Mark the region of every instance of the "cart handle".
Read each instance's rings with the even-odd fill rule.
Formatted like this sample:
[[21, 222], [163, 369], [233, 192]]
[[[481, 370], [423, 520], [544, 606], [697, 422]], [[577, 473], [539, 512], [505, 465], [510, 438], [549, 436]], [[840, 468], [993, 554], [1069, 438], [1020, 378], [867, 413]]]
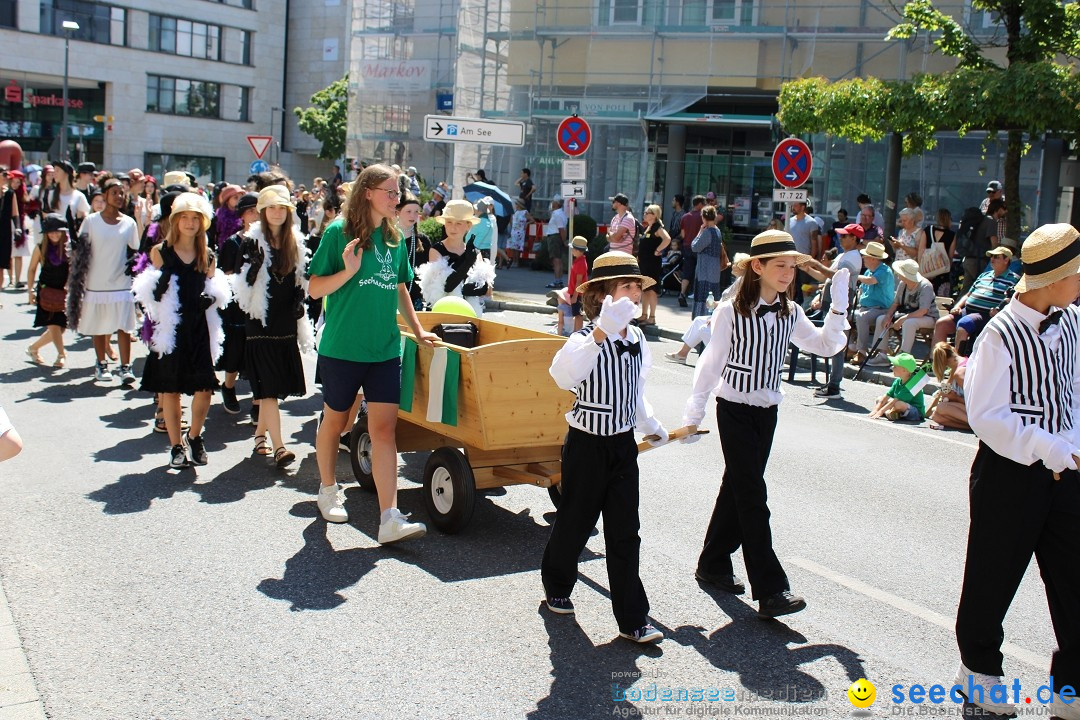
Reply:
[[[668, 433], [668, 443], [688, 436], [692, 434], [699, 435], [709, 434], [710, 431], [706, 429], [698, 429], [693, 426], [684, 426]], [[660, 446], [654, 446], [647, 440], [651, 438], [654, 440], [659, 439], [658, 435], [645, 436], [645, 441], [638, 444], [638, 448], [639, 454]], [[693, 432], [690, 428], [694, 428]]]

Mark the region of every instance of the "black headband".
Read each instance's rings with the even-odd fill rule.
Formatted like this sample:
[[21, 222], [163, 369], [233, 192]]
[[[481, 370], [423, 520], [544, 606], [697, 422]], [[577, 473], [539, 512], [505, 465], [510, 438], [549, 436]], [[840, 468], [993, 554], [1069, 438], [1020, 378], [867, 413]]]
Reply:
[[637, 263], [627, 263], [625, 264], [613, 265], [601, 267], [594, 267], [591, 276], [591, 280], [622, 276], [633, 275], [640, 276], [641, 272]]
[[798, 252], [793, 240], [782, 240], [765, 243], [762, 243], [752, 246], [749, 254], [751, 258], [766, 254], [786, 252]]
[[1031, 263], [1022, 263], [1023, 273], [1029, 275], [1042, 275], [1054, 271], [1080, 255], [1080, 237], [1061, 250], [1042, 260]]

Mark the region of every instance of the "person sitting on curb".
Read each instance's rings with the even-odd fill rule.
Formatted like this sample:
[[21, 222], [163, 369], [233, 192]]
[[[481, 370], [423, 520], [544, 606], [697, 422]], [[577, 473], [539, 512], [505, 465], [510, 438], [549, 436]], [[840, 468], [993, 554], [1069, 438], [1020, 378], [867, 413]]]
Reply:
[[925, 372], [918, 372], [917, 362], [911, 354], [903, 352], [895, 356], [889, 356], [888, 361], [892, 366], [892, 371], [896, 379], [885, 394], [877, 399], [875, 406], [869, 414], [870, 419], [884, 417], [891, 421], [903, 420], [918, 423], [922, 421], [925, 411], [922, 389], [927, 379]]
[[970, 430], [967, 420], [967, 415], [964, 397], [964, 380], [968, 358], [960, 356], [952, 345], [946, 342], [939, 342], [934, 347], [932, 355], [933, 371], [938, 383], [939, 388], [926, 412], [931, 421], [931, 427], [935, 429], [952, 428], [963, 430]]
[[[711, 337], [711, 325], [712, 313], [718, 303], [715, 300], [712, 307], [707, 307], [708, 313], [694, 318], [689, 328], [682, 336], [682, 346], [679, 351], [665, 354], [665, 358], [673, 362], [685, 364], [691, 350], [700, 345], [707, 345]], [[733, 274], [736, 280], [721, 294], [720, 302], [733, 298], [738, 291], [746, 266], [746, 259], [750, 256], [745, 253], [736, 253], [733, 263]]]
[[[893, 302], [884, 315], [878, 318], [875, 338], [891, 329], [901, 332], [900, 353], [910, 353], [915, 341], [915, 332], [921, 328], [933, 328], [939, 314], [936, 302], [936, 297], [930, 282], [920, 274], [918, 262], [912, 258], [892, 263], [893, 270], [900, 282], [897, 287]], [[883, 357], [885, 353], [879, 353], [876, 357], [869, 359], [868, 364], [874, 366], [885, 366], [891, 361]], [[903, 313], [897, 317], [895, 313], [899, 310]]]
[[860, 252], [866, 270], [856, 278], [859, 288], [858, 304], [855, 313], [857, 335], [854, 362], [858, 364], [865, 361], [871, 342], [871, 333], [870, 329], [887, 310], [894, 295], [895, 280], [890, 268], [885, 262], [887, 255], [884, 245], [878, 242], [869, 242]]
[[950, 312], [936, 322], [934, 332], [934, 343], [945, 341], [955, 330], [956, 336], [955, 346], [961, 356], [968, 356], [974, 341], [1001, 304], [1005, 301], [1019, 280], [1019, 276], [1009, 268], [1014, 254], [1010, 248], [1000, 245], [986, 252], [991, 265], [977, 277], [970, 289], [953, 307]]

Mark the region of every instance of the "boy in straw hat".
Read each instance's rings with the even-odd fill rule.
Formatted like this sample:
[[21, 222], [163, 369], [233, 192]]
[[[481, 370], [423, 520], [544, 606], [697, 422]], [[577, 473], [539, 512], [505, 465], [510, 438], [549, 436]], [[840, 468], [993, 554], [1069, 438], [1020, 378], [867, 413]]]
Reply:
[[[823, 327], [816, 328], [799, 305], [788, 297], [798, 265], [811, 259], [798, 251], [790, 234], [777, 230], [768, 230], [753, 238], [749, 255], [736, 261], [734, 270], [745, 273], [734, 299], [722, 301], [712, 315], [712, 338], [697, 363], [691, 396], [686, 405], [683, 422], [693, 430], [704, 420], [707, 397], [717, 395], [717, 424], [725, 459], [724, 476], [696, 572], [697, 578], [734, 594], [745, 593], [745, 586], [734, 574], [730, 555], [741, 545], [754, 598], [759, 602], [759, 616], [769, 618], [800, 611], [807, 603], [791, 592], [787, 577], [773, 550], [764, 473], [776, 426], [778, 405], [781, 401], [780, 377], [789, 341], [806, 352], [826, 357], [838, 353], [846, 343], [848, 293], [837, 293]], [[839, 287], [848, 287], [849, 271], [845, 268], [836, 271], [832, 281]], [[692, 434], [682, 442], [693, 442], [698, 436]]]
[[603, 515], [611, 600], [620, 636], [639, 643], [659, 642], [664, 635], [647, 621], [649, 605], [639, 574], [638, 465], [634, 429], [642, 430], [654, 446], [666, 442], [669, 436], [644, 398], [644, 380], [651, 366], [651, 354], [641, 330], [628, 323], [640, 313], [641, 294], [655, 282], [642, 274], [634, 256], [613, 250], [595, 259], [592, 277], [575, 288], [582, 296], [583, 309], [590, 321], [582, 330], [574, 332], [554, 358], [549, 372], [560, 388], [574, 392], [576, 399], [566, 418], [570, 426], [563, 450], [562, 497], [542, 562], [541, 570], [548, 610], [562, 615], [575, 612], [570, 596], [576, 582], [578, 558], [602, 511]]
[[993, 713], [1015, 714], [1016, 708], [990, 689], [1003, 678], [1003, 620], [1034, 553], [1038, 561], [1058, 645], [1049, 667], [1054, 698], [1039, 697], [1040, 702], [1051, 702], [1051, 714], [1063, 720], [1080, 720], [1080, 704], [1058, 694], [1067, 686], [1080, 687], [1080, 582], [1075, 571], [1080, 545], [1077, 522], [1080, 517], [1080, 432], [1078, 410], [1080, 403], [1080, 309], [1074, 304], [1080, 294], [1080, 232], [1066, 223], [1040, 226], [1024, 242], [1021, 255], [1023, 271], [1012, 300], [988, 322], [976, 344], [966, 370], [965, 393], [969, 424], [981, 441], [970, 475], [969, 496], [971, 513], [964, 578], [955, 627], [961, 659], [956, 681], [967, 700]]

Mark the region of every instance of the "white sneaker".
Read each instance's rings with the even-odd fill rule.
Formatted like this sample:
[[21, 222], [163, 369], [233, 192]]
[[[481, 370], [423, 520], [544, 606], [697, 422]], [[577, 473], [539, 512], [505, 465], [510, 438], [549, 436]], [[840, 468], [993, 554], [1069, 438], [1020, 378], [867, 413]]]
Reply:
[[[992, 687], [996, 685], [1005, 686], [1001, 677], [972, 672], [961, 662], [954, 680], [954, 685], [959, 685], [959, 693], [969, 702], [978, 706], [991, 713], [1002, 715], [1015, 715], [1017, 709], [1013, 704], [1007, 703], [1002, 704], [993, 701]], [[975, 689], [981, 687], [981, 692]]]
[[882, 367], [889, 366], [890, 364], [888, 357], [885, 353], [880, 352], [868, 360], [866, 364], [872, 367]]
[[119, 369], [119, 373], [122, 384], [127, 385], [136, 382], [136, 377], [132, 369], [131, 365], [121, 365]]
[[348, 521], [348, 514], [343, 505], [343, 494], [340, 490], [340, 485], [336, 484], [329, 486], [321, 486], [319, 491], [317, 503], [321, 514], [324, 520], [335, 523], [344, 523]]
[[676, 352], [665, 353], [665, 358], [670, 361], [680, 364], [686, 364], [686, 358]]
[[408, 522], [408, 515], [403, 514], [396, 508], [390, 508], [390, 518], [380, 524], [378, 536], [378, 543], [384, 544], [421, 537], [426, 534], [426, 526], [422, 523]]
[[99, 362], [95, 367], [94, 376], [96, 381], [102, 382], [113, 380], [113, 376], [106, 362]]

